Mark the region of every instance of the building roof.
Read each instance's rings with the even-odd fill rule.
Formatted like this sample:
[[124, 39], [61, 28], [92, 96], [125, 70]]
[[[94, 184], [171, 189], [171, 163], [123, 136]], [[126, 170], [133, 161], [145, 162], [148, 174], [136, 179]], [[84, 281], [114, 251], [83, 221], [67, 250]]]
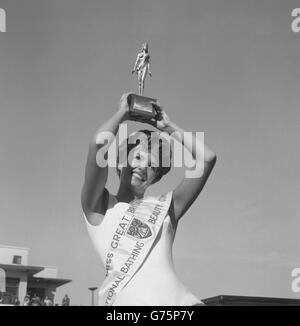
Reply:
[[16, 249], [26, 250], [29, 251], [29, 248], [28, 247], [24, 247], [16, 246], [6, 245], [0, 244], [0, 248]]
[[51, 278], [44, 278], [36, 277], [32, 277], [28, 279], [28, 281], [30, 284], [31, 285], [41, 283], [45, 283], [54, 285], [57, 287], [59, 287], [65, 284], [72, 282], [73, 281], [69, 279]]
[[35, 274], [44, 270], [44, 267], [38, 266], [30, 266], [18, 264], [0, 264], [0, 268], [4, 269], [6, 271], [11, 271], [24, 272], [28, 272], [29, 276], [31, 276]]
[[[24, 273], [27, 275], [27, 281], [31, 283], [31, 285], [35, 285], [42, 284], [52, 285], [58, 287], [73, 281], [69, 279], [65, 279], [57, 278], [57, 268], [55, 267], [37, 266], [33, 266], [27, 265], [27, 259], [29, 249], [21, 247], [16, 247], [0, 245], [0, 247], [2, 254], [2, 259], [0, 262], [0, 269], [3, 269], [5, 272]], [[26, 264], [11, 263], [12, 261], [15, 262], [13, 258], [13, 251], [7, 251], [7, 256], [5, 250], [3, 251], [2, 249], [19, 249], [26, 250], [25, 258]]]
[[54, 285], [57, 287], [59, 287], [65, 284], [72, 282], [72, 280], [68, 279], [55, 278], [45, 277], [34, 277], [34, 275], [44, 270], [44, 267], [38, 266], [30, 266], [15, 264], [0, 264], [0, 268], [4, 269], [6, 271], [24, 272], [28, 273], [29, 279], [28, 277], [28, 282], [33, 283], [45, 283]]

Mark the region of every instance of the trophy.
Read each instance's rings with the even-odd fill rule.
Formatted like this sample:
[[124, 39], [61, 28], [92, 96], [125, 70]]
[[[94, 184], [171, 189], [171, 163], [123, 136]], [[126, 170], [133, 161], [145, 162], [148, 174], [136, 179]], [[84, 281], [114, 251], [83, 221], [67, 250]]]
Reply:
[[150, 120], [157, 117], [157, 112], [152, 102], [156, 102], [158, 100], [148, 97], [144, 97], [143, 95], [145, 80], [148, 73], [152, 77], [150, 70], [150, 57], [148, 49], [148, 43], [143, 43], [141, 50], [138, 54], [136, 60], [132, 73], [136, 73], [138, 77], [138, 89], [139, 95], [135, 94], [128, 95], [128, 102], [130, 115], [143, 119]]

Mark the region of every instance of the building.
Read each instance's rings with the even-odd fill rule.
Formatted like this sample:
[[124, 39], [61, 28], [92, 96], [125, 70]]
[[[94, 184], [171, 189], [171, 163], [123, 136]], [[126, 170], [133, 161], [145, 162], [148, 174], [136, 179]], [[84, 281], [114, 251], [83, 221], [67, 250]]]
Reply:
[[72, 281], [70, 280], [57, 278], [57, 267], [35, 266], [28, 265], [29, 248], [24, 248], [0, 245], [0, 288], [2, 303], [11, 304], [18, 298], [21, 303], [26, 295], [32, 296], [36, 294], [40, 299], [44, 299], [47, 296], [54, 301], [55, 291], [59, 287]]

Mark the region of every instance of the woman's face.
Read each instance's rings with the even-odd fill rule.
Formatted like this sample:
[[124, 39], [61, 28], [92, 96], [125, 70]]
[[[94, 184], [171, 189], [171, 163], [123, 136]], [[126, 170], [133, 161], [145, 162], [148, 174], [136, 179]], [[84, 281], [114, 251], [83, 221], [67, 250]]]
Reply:
[[122, 168], [120, 177], [120, 181], [126, 184], [134, 193], [139, 194], [143, 194], [147, 188], [151, 185], [156, 176], [157, 170], [157, 158], [149, 153], [146, 152], [138, 146], [132, 150], [128, 158], [128, 166]]

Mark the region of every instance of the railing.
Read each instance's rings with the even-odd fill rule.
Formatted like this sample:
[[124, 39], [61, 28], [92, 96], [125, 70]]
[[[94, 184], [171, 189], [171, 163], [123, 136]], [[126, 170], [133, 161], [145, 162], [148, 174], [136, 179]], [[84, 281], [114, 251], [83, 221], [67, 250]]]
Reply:
[[271, 297], [264, 297], [242, 296], [220, 295], [215, 297], [207, 298], [202, 300], [205, 305], [212, 306], [300, 306], [300, 299], [275, 298]]

